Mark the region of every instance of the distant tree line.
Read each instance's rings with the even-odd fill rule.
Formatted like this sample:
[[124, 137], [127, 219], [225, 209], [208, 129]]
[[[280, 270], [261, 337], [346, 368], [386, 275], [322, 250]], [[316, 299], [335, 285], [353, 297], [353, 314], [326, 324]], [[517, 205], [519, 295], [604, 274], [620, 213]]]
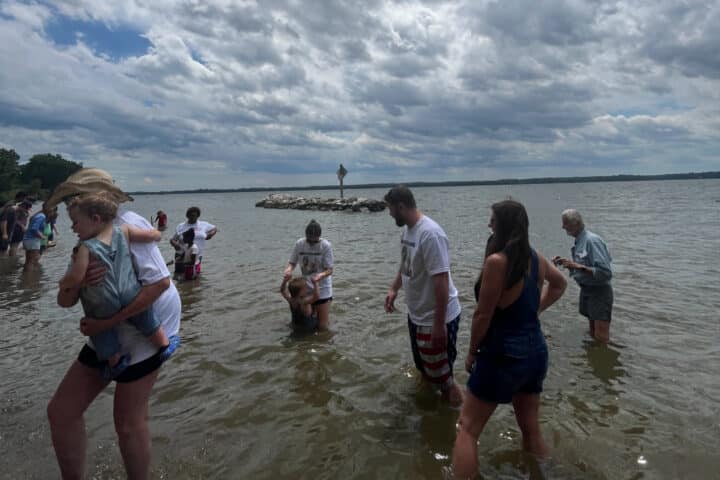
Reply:
[[35, 154], [24, 164], [20, 164], [20, 156], [12, 149], [0, 148], [0, 204], [12, 199], [17, 191], [23, 191], [39, 199], [47, 198], [48, 194], [71, 174], [82, 168], [82, 164], [64, 159], [60, 154]]
[[[548, 177], [519, 179], [484, 180], [449, 181], [433, 182], [404, 182], [409, 187], [439, 187], [510, 185], [533, 184], [625, 182], [676, 180], [712, 179], [720, 179], [720, 171], [708, 171], [671, 174], [641, 175], [629, 175], [625, 174], [606, 176]], [[128, 192], [132, 195], [150, 195], [212, 193], [257, 192], [324, 190], [335, 190], [338, 186], [330, 185], [316, 185], [312, 186], [258, 187], [216, 189], [210, 188], [187, 190], [140, 191]], [[367, 184], [343, 185], [347, 189], [360, 189], [389, 188], [393, 187], [395, 183], [372, 183]]]

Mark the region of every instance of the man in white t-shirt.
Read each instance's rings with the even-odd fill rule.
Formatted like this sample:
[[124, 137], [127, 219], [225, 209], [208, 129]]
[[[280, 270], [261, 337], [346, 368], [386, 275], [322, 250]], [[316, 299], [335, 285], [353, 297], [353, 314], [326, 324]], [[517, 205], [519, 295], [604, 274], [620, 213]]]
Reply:
[[456, 342], [461, 310], [457, 292], [452, 281], [450, 270], [449, 241], [444, 231], [437, 223], [417, 209], [414, 197], [410, 189], [404, 186], [395, 186], [383, 197], [388, 206], [390, 215], [395, 219], [396, 225], [403, 228], [401, 236], [401, 265], [385, 300], [385, 312], [395, 312], [394, 302], [400, 288], [404, 288], [408, 314], [408, 324], [413, 358], [416, 366], [426, 379], [439, 386], [444, 397], [453, 405], [462, 404], [462, 393], [453, 376], [453, 365], [456, 355]]
[[[113, 417], [119, 445], [128, 478], [148, 478], [151, 455], [151, 438], [147, 423], [150, 396], [162, 363], [162, 354], [137, 329], [124, 321], [134, 315], [150, 308], [168, 337], [176, 335], [179, 330], [181, 311], [180, 297], [173, 283], [161, 253], [155, 243], [131, 243], [129, 247], [137, 276], [143, 286], [134, 300], [111, 318], [101, 320], [81, 319], [81, 331], [86, 335], [93, 335], [102, 323], [106, 328], [116, 326], [123, 353], [130, 356], [130, 365], [116, 379]], [[102, 365], [89, 341], [68, 370], [48, 405], [47, 411], [51, 429], [52, 442], [63, 478], [85, 478], [86, 437], [83, 414], [93, 401], [108, 385], [98, 372]], [[131, 197], [117, 187], [108, 173], [98, 169], [81, 169], [57, 187], [46, 203], [50, 208], [63, 200], [88, 193], [104, 192], [119, 203], [131, 201]], [[153, 226], [142, 217], [130, 211], [118, 211], [117, 224], [128, 224], [151, 230]], [[106, 270], [99, 261], [90, 261], [84, 283], [91, 286], [102, 280]], [[58, 303], [64, 307], [72, 306], [79, 300], [79, 289], [61, 289], [58, 293]]]

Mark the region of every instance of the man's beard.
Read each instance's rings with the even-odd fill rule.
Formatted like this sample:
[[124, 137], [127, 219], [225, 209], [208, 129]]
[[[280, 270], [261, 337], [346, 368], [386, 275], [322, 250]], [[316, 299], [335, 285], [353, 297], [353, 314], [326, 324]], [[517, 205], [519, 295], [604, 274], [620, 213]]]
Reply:
[[405, 226], [406, 224], [406, 222], [404, 218], [400, 217], [396, 217], [395, 220], [396, 225], [399, 227]]

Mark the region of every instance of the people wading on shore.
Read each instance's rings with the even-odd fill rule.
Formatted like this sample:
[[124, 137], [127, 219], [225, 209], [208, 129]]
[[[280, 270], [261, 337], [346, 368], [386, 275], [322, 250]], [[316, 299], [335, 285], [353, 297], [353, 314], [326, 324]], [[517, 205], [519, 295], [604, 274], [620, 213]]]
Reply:
[[333, 298], [332, 278], [334, 261], [332, 245], [329, 241], [321, 237], [322, 231], [320, 224], [313, 219], [306, 225], [305, 236], [298, 239], [293, 248], [287, 265], [283, 273], [283, 279], [289, 282], [296, 265], [300, 265], [301, 272], [307, 283], [308, 291], [314, 289], [317, 283], [318, 297], [314, 302], [312, 306], [317, 316], [317, 324], [319, 329], [327, 329], [330, 321], [330, 310]]
[[[115, 379], [113, 418], [118, 444], [128, 479], [148, 479], [151, 460], [151, 437], [148, 425], [149, 400], [163, 361], [163, 352], [126, 320], [138, 313], [150, 308], [167, 336], [177, 335], [180, 327], [181, 307], [180, 298], [156, 243], [130, 243], [129, 247], [137, 277], [142, 286], [134, 300], [109, 319], [89, 321], [85, 319], [80, 321], [82, 333], [89, 334], [84, 328], [94, 322], [108, 322], [116, 326], [122, 355], [128, 355], [128, 366]], [[83, 412], [110, 383], [99, 374], [104, 365], [89, 341], [84, 345], [57, 388], [47, 408], [53, 446], [63, 478], [85, 478], [87, 439]], [[51, 207], [62, 201], [68, 202], [85, 194], [104, 192], [119, 204], [133, 199], [115, 185], [111, 176], [102, 169], [80, 169], [56, 188], [47, 204]], [[126, 224], [143, 229], [154, 228], [147, 220], [132, 211], [120, 209], [114, 222], [118, 227]], [[82, 285], [99, 285], [107, 272], [102, 263], [96, 260], [90, 260]], [[65, 307], [73, 306], [79, 299], [80, 288], [69, 288], [58, 291], [58, 305]]]
[[590, 335], [595, 339], [606, 344], [609, 340], [609, 333], [614, 297], [611, 281], [612, 277], [612, 260], [606, 244], [603, 239], [586, 228], [579, 212], [574, 209], [566, 209], [561, 215], [563, 229], [575, 239], [571, 252], [572, 260], [558, 256], [553, 259], [555, 263], [568, 269], [571, 277], [575, 280], [580, 287], [579, 302], [579, 313], [588, 319]]
[[400, 241], [401, 249], [400, 267], [386, 296], [384, 307], [386, 312], [391, 313], [395, 311], [394, 303], [400, 289], [404, 289], [408, 311], [407, 320], [414, 363], [423, 377], [439, 387], [443, 397], [453, 405], [462, 404], [462, 393], [454, 378], [453, 367], [456, 356], [456, 342], [461, 310], [457, 291], [453, 283], [450, 270], [449, 240], [442, 228], [417, 208], [414, 196], [410, 189], [404, 186], [395, 186], [385, 195], [384, 199], [397, 226], [402, 228]]
[[477, 478], [477, 440], [498, 404], [512, 403], [516, 419], [521, 431], [523, 450], [541, 458], [549, 453], [539, 427], [540, 396], [548, 366], [548, 350], [540, 325], [538, 315], [561, 297], [566, 287], [566, 281], [562, 273], [541, 255], [531, 248], [528, 238], [528, 218], [524, 206], [510, 199], [492, 205], [489, 226], [493, 233], [486, 246], [484, 263], [476, 287], [476, 306], [471, 325], [469, 349], [465, 361], [465, 367], [470, 376], [467, 383], [467, 392], [460, 415], [452, 460], [455, 479]]

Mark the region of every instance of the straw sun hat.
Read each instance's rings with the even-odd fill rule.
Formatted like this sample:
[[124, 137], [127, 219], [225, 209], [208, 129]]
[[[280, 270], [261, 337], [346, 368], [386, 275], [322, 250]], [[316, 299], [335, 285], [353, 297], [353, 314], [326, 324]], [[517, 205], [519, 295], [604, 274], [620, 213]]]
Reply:
[[66, 199], [66, 198], [89, 193], [105, 192], [111, 196], [111, 198], [119, 203], [134, 200], [127, 194], [114, 184], [113, 180], [110, 174], [103, 170], [94, 168], [84, 168], [69, 176], [64, 182], [57, 186], [46, 203], [50, 209]]

